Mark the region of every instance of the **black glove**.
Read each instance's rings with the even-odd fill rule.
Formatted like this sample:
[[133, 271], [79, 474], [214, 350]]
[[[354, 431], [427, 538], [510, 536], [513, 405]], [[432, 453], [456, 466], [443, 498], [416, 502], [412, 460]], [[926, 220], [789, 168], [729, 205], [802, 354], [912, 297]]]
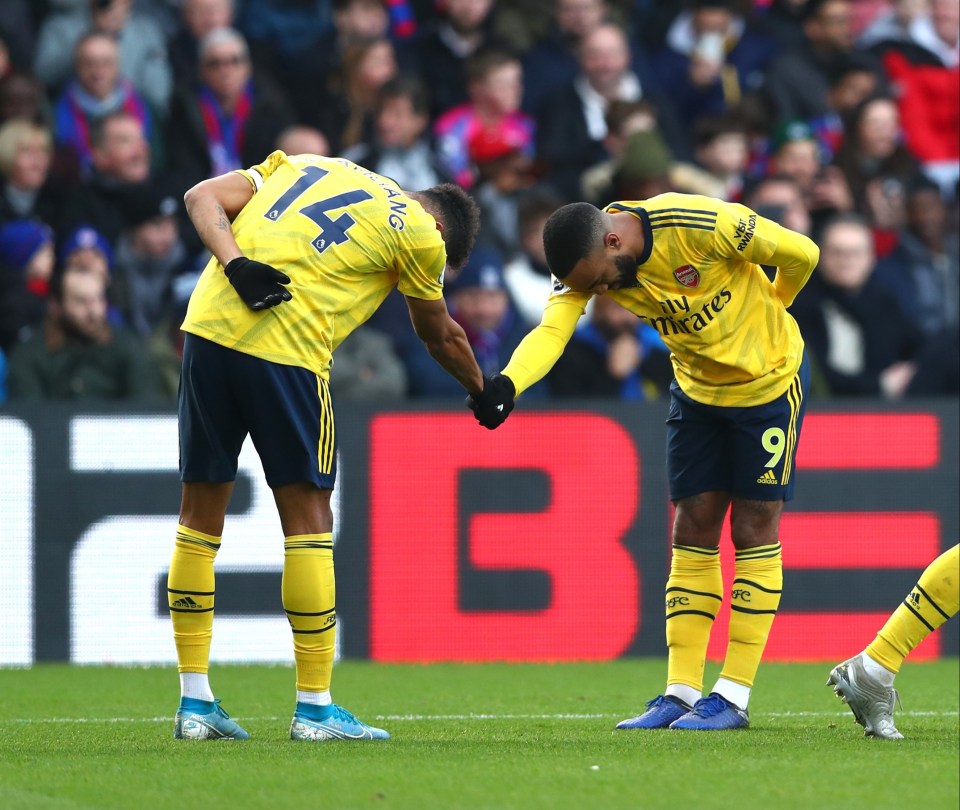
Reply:
[[250, 309], [256, 311], [275, 306], [292, 298], [291, 293], [281, 285], [290, 284], [291, 279], [285, 274], [266, 264], [241, 256], [232, 260], [225, 266], [224, 271], [227, 278]]
[[466, 404], [474, 413], [479, 423], [489, 430], [493, 430], [503, 423], [515, 406], [516, 389], [512, 381], [504, 375], [498, 373], [490, 377], [484, 376], [484, 383], [482, 393], [467, 397]]

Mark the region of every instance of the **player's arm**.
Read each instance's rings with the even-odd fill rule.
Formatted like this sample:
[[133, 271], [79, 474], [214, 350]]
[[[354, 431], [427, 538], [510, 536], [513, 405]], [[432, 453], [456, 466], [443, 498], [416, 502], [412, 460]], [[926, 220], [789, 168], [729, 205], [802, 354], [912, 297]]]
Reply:
[[560, 296], [551, 299], [545, 308], [539, 325], [529, 332], [516, 348], [502, 374], [513, 382], [517, 395], [530, 387], [547, 374], [561, 356], [574, 331], [577, 323], [584, 310], [584, 301], [574, 296]]
[[472, 395], [480, 394], [484, 387], [484, 379], [463, 329], [449, 314], [444, 299], [427, 300], [409, 296], [405, 296], [412, 324], [417, 335], [423, 342], [431, 356]]
[[778, 268], [773, 284], [776, 294], [786, 307], [790, 306], [811, 275], [819, 260], [819, 248], [811, 239], [756, 214], [745, 206], [728, 205], [718, 218], [717, 236], [716, 243], [724, 256]]
[[232, 172], [200, 182], [185, 193], [184, 200], [189, 217], [202, 241], [224, 268], [224, 273], [239, 295], [251, 310], [257, 311], [274, 306], [290, 299], [293, 295], [284, 287], [292, 281], [286, 274], [266, 264], [249, 259], [244, 256], [235, 238], [231, 223], [255, 193], [254, 181], [246, 174]]
[[203, 243], [223, 266], [243, 255], [233, 234], [231, 223], [252, 197], [254, 190], [249, 180], [239, 173], [231, 172], [223, 175], [205, 180], [194, 186], [185, 193], [184, 200], [188, 215]]

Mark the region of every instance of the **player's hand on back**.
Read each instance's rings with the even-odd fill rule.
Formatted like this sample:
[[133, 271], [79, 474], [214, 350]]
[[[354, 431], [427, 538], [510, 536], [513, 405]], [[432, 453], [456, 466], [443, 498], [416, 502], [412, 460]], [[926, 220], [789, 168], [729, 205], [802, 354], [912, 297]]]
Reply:
[[289, 284], [291, 280], [286, 274], [268, 265], [241, 256], [230, 261], [224, 268], [225, 275], [236, 290], [238, 294], [251, 310], [256, 311], [275, 306], [292, 298], [292, 294], [283, 285]]
[[466, 402], [467, 406], [473, 411], [479, 423], [487, 429], [492, 430], [498, 427], [505, 421], [514, 408], [516, 391], [514, 384], [508, 377], [498, 373], [490, 377], [484, 376], [484, 384], [481, 393], [468, 396]]

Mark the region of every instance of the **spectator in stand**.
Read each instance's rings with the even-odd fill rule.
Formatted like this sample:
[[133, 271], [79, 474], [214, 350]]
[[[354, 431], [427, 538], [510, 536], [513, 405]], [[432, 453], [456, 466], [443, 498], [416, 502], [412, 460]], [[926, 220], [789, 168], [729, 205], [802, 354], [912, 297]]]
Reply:
[[847, 62], [854, 51], [854, 37], [851, 21], [850, 0], [808, 0], [803, 11], [804, 42], [801, 46], [788, 50], [772, 62], [767, 72], [764, 92], [776, 111], [775, 117], [778, 122], [797, 119], [808, 121], [826, 116], [830, 112], [828, 94], [830, 78]]
[[677, 190], [675, 176], [677, 165], [662, 135], [656, 130], [637, 132], [630, 136], [626, 150], [613, 176], [613, 200], [645, 200], [662, 193]]
[[234, 0], [183, 0], [181, 8], [181, 22], [169, 45], [169, 55], [172, 72], [176, 86], [188, 85], [195, 81], [199, 67], [199, 43], [208, 33], [221, 28], [229, 28], [234, 25], [235, 9]]
[[745, 94], [758, 92], [763, 84], [763, 72], [776, 54], [775, 42], [754, 30], [742, 16], [736, 12], [733, 0], [693, 0], [691, 9], [683, 12], [673, 21], [667, 33], [666, 44], [654, 57], [654, 74], [661, 85], [667, 87], [681, 123], [690, 128], [702, 116], [728, 113], [736, 109]]
[[697, 120], [694, 129], [695, 156], [698, 172], [685, 182], [677, 182], [679, 190], [701, 194], [729, 201], [739, 201], [743, 187], [749, 158], [748, 134], [745, 125], [733, 116], [706, 116]]
[[586, 169], [581, 177], [582, 198], [600, 207], [604, 206], [615, 197], [613, 189], [613, 176], [619, 167], [628, 145], [630, 137], [635, 133], [655, 130], [657, 125], [656, 115], [652, 105], [645, 101], [628, 102], [624, 101], [614, 101], [608, 107], [605, 117], [607, 128], [607, 133], [603, 140], [603, 144], [610, 157]]
[[330, 389], [334, 400], [374, 400], [379, 401], [404, 398], [407, 388], [407, 376], [405, 367], [394, 349], [389, 336], [368, 324], [364, 324], [351, 333], [337, 348], [336, 363], [331, 366], [330, 377]]
[[[510, 298], [504, 278], [501, 258], [492, 250], [477, 245], [466, 264], [453, 282], [447, 282], [445, 296], [452, 316], [463, 327], [481, 370], [488, 375], [492, 374], [505, 363], [530, 327], [519, 315]], [[411, 397], [462, 397], [462, 388], [446, 383], [443, 372], [437, 373], [430, 368], [431, 359], [422, 346], [410, 345], [403, 358], [407, 371]], [[524, 398], [547, 396], [545, 383], [524, 391]]]
[[132, 0], [90, 0], [87, 7], [82, 14], [59, 13], [48, 16], [40, 29], [34, 64], [34, 73], [48, 88], [56, 89], [69, 80], [71, 68], [71, 55], [80, 41], [92, 32], [104, 35], [117, 45], [117, 70], [162, 116], [166, 111], [172, 87], [172, 78], [163, 36], [153, 19], [132, 9]]
[[[70, 270], [78, 270], [96, 275], [103, 279], [106, 288], [109, 292], [113, 279], [113, 247], [103, 234], [89, 226], [83, 225], [70, 232], [60, 241], [59, 252], [59, 271], [61, 275]], [[106, 319], [110, 325], [120, 327], [125, 325], [123, 313], [110, 299], [108, 294]]]
[[106, 282], [101, 275], [71, 266], [54, 276], [48, 314], [42, 329], [14, 349], [9, 360], [9, 393], [12, 401], [29, 399], [74, 400], [104, 399], [130, 401], [155, 398], [160, 395], [159, 376], [150, 356], [134, 336], [109, 324], [107, 320]]
[[9, 352], [13, 346], [29, 337], [32, 331], [42, 322], [46, 312], [46, 303], [55, 262], [53, 231], [49, 227], [35, 220], [23, 219], [10, 221], [0, 226], [0, 349]]
[[509, 260], [521, 251], [518, 221], [519, 204], [536, 182], [533, 162], [523, 149], [498, 130], [479, 130], [474, 133], [469, 145], [469, 155], [477, 173], [477, 181], [471, 192], [481, 212], [481, 224], [477, 242], [492, 248], [501, 256]]
[[867, 186], [873, 182], [892, 179], [898, 182], [901, 187], [914, 182], [920, 175], [920, 166], [916, 158], [903, 146], [903, 136], [897, 104], [892, 98], [884, 96], [873, 96], [864, 101], [852, 111], [846, 127], [846, 135], [834, 161], [842, 170], [853, 197], [855, 209], [863, 212], [867, 210]]
[[319, 127], [329, 138], [333, 152], [337, 154], [372, 137], [375, 113], [380, 91], [387, 82], [396, 77], [398, 69], [393, 45], [387, 37], [352, 43], [345, 48], [342, 61], [338, 68], [331, 76], [328, 85], [328, 97], [323, 103], [317, 119], [321, 122]]
[[145, 138], [141, 123], [136, 117], [125, 112], [119, 111], [108, 115], [94, 125], [91, 131], [91, 170], [88, 177], [65, 204], [59, 227], [61, 233], [84, 224], [94, 226], [112, 245], [124, 227], [124, 211], [130, 197], [138, 195], [151, 178], [151, 149]]
[[960, 6], [952, 0], [930, 0], [929, 12], [918, 15], [910, 22], [908, 31], [912, 41], [934, 55], [944, 67], [953, 68], [960, 66]]
[[93, 148], [91, 134], [97, 123], [110, 114], [122, 111], [138, 120], [155, 153], [160, 145], [158, 128], [146, 101], [119, 72], [117, 43], [108, 33], [94, 32], [82, 36], [76, 46], [74, 56], [75, 78], [69, 82], [54, 108], [54, 134], [56, 142], [73, 151], [83, 170], [90, 170]]
[[174, 95], [168, 129], [169, 171], [184, 188], [231, 170], [258, 164], [271, 151], [279, 133], [294, 123], [294, 117], [281, 91], [272, 82], [254, 72], [244, 37], [234, 29], [218, 29], [205, 36], [200, 45], [200, 66], [197, 86], [180, 87]]
[[331, 151], [328, 140], [322, 132], [312, 127], [300, 125], [292, 125], [279, 134], [274, 149], [278, 149], [288, 155], [308, 154], [321, 155], [330, 155]]
[[771, 156], [768, 169], [769, 174], [787, 176], [798, 185], [804, 197], [805, 204], [814, 222], [813, 233], [817, 233], [819, 226], [839, 213], [853, 212], [853, 197], [842, 171], [838, 166], [824, 165], [821, 150], [815, 135], [807, 122], [798, 120], [784, 122], [776, 128], [771, 138]]
[[[29, 0], [5, 0], [3, 7], [3, 13], [0, 17], [0, 40], [6, 47], [9, 53], [10, 69], [14, 71], [24, 71], [29, 70], [35, 47], [36, 33], [30, 7]], [[1, 76], [5, 71], [0, 71]]]
[[546, 180], [570, 200], [579, 199], [581, 194], [581, 177], [585, 170], [611, 157], [603, 142], [608, 132], [605, 114], [613, 102], [648, 100], [654, 108], [658, 126], [673, 144], [684, 144], [686, 139], [678, 132], [670, 108], [650, 95], [630, 66], [630, 48], [624, 31], [613, 24], [603, 23], [584, 37], [578, 54], [580, 69], [573, 83], [556, 91], [544, 102], [537, 120], [537, 156], [545, 162], [547, 169]]
[[667, 392], [673, 376], [669, 353], [656, 328], [639, 320], [636, 315], [605, 295], [594, 297], [589, 315], [579, 324], [562, 355], [546, 378], [553, 398], [588, 397], [605, 397], [631, 401], [653, 400]]
[[881, 12], [871, 20], [857, 38], [858, 47], [866, 49], [883, 42], [906, 42], [912, 39], [910, 31], [915, 21], [929, 10], [929, 0], [893, 0], [889, 8]]
[[954, 0], [931, 0], [929, 13], [919, 15], [909, 25], [908, 38], [904, 40], [879, 42], [872, 50], [880, 54], [889, 82], [898, 89], [897, 97], [906, 145], [922, 164], [925, 173], [938, 183], [945, 198], [953, 195], [960, 173], [960, 114], [957, 101], [960, 96], [960, 5]]
[[828, 77], [827, 113], [823, 116], [813, 119], [809, 122], [821, 146], [824, 162], [833, 160], [843, 141], [846, 122], [857, 108], [868, 98], [879, 94], [883, 86], [882, 78], [873, 62], [856, 54], [841, 64]]
[[922, 345], [922, 339], [911, 318], [875, 272], [876, 265], [872, 234], [866, 221], [855, 215], [841, 215], [826, 224], [820, 238], [820, 264], [791, 310], [801, 330], [807, 347], [832, 396], [882, 396], [891, 400], [903, 397], [917, 369], [914, 361]]
[[38, 124], [46, 124], [50, 119], [47, 101], [43, 87], [31, 74], [12, 72], [0, 77], [0, 125], [14, 119], [22, 119]]
[[468, 77], [467, 60], [482, 49], [509, 49], [492, 32], [492, 11], [495, 0], [445, 0], [438, 17], [411, 42], [409, 50], [417, 56], [416, 71], [430, 91], [431, 118], [435, 119], [445, 112], [468, 101]]
[[540, 41], [523, 53], [523, 76], [524, 80], [523, 107], [530, 114], [536, 116], [546, 98], [558, 89], [570, 85], [578, 73], [578, 49], [585, 35], [607, 20], [609, 15], [607, 0], [553, 0], [553, 29]]
[[518, 227], [521, 251], [504, 266], [504, 275], [507, 289], [522, 318], [529, 323], [538, 323], [551, 290], [551, 276], [543, 246], [543, 228], [549, 216], [563, 204], [563, 200], [551, 192], [541, 189], [534, 189], [518, 205]]
[[52, 137], [47, 129], [29, 121], [14, 119], [0, 126], [0, 224], [8, 220], [22, 218], [36, 218], [56, 225], [61, 204], [60, 195], [49, 180], [52, 157]]
[[386, 0], [332, 0], [332, 26], [316, 38], [283, 67], [283, 82], [300, 121], [322, 129], [326, 122], [322, 117], [325, 105], [336, 102], [327, 89], [333, 76], [341, 69], [347, 49], [354, 45], [388, 37], [390, 32], [390, 22]]
[[[896, 248], [878, 264], [877, 273], [892, 290], [919, 330], [927, 336], [944, 336], [958, 327], [960, 304], [960, 237], [955, 226], [951, 228], [948, 209], [941, 196], [937, 184], [923, 178], [906, 189], [906, 224], [898, 235]], [[934, 342], [942, 345], [943, 339]]]
[[180, 322], [176, 304], [177, 279], [190, 271], [195, 263], [179, 234], [177, 216], [181, 206], [180, 197], [153, 186], [130, 199], [125, 210], [126, 226], [116, 245], [110, 297], [122, 314], [124, 322], [147, 346], [159, 370], [164, 392], [172, 398], [176, 396], [180, 371], [180, 360], [176, 345]]
[[387, 82], [380, 90], [373, 138], [341, 152], [343, 156], [377, 173], [394, 179], [402, 189], [425, 189], [448, 179], [428, 138], [429, 106], [426, 89], [417, 77], [402, 75]]
[[784, 175], [772, 175], [760, 179], [744, 190], [743, 203], [762, 217], [772, 220], [789, 229], [809, 237], [812, 232], [812, 221], [799, 186], [793, 179]]
[[531, 158], [534, 154], [534, 120], [520, 110], [522, 95], [522, 70], [520, 60], [509, 52], [498, 50], [481, 50], [472, 55], [467, 62], [469, 101], [449, 110], [437, 120], [434, 129], [439, 158], [446, 171], [464, 188], [470, 188], [476, 181], [476, 172], [471, 164], [469, 151], [471, 142], [484, 139], [496, 140], [507, 144]]

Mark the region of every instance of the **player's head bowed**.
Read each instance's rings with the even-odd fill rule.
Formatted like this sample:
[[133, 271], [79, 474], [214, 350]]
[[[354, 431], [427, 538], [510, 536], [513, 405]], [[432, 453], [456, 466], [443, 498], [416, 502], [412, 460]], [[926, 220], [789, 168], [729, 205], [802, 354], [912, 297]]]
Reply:
[[477, 204], [461, 187], [451, 183], [443, 183], [422, 191], [415, 192], [413, 196], [418, 197], [426, 210], [439, 222], [446, 250], [448, 267], [458, 271], [468, 259], [480, 227], [480, 213]]

